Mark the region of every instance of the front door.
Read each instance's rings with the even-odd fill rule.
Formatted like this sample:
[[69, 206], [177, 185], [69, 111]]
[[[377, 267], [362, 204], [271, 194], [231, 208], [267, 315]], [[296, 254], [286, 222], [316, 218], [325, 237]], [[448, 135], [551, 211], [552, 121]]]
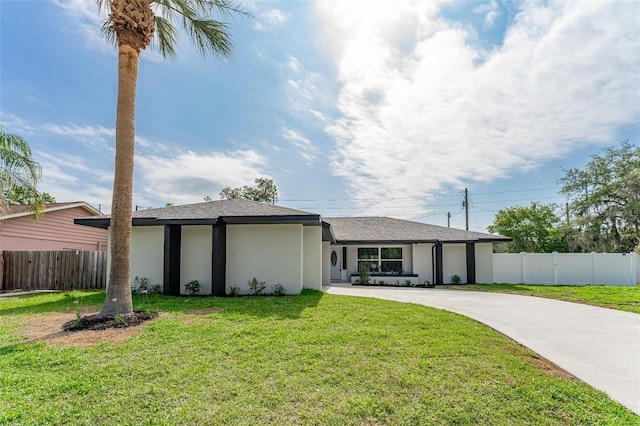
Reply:
[[341, 256], [339, 255], [340, 251], [337, 247], [332, 247], [331, 250], [330, 260], [331, 266], [331, 280], [341, 280]]

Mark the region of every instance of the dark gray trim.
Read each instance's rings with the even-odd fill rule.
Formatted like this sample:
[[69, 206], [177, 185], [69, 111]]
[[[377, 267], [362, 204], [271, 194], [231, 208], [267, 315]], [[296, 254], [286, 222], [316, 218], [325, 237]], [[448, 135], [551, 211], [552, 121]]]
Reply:
[[467, 284], [476, 284], [476, 271], [475, 248], [475, 243], [466, 243], [466, 262]]
[[347, 249], [344, 245], [342, 248], [342, 265], [341, 263], [342, 269], [347, 269]]
[[443, 285], [443, 246], [441, 242], [436, 242], [435, 246], [435, 271], [434, 284], [438, 285]]
[[212, 237], [212, 269], [211, 273], [212, 281], [212, 295], [217, 296], [226, 296], [226, 224], [224, 220], [220, 219], [217, 224], [213, 226]]
[[322, 241], [328, 241], [333, 244], [337, 243], [336, 242], [335, 236], [333, 232], [333, 230], [330, 224], [326, 222], [322, 221]]
[[505, 238], [506, 239], [497, 238], [494, 240], [453, 240], [449, 241], [435, 240], [336, 240], [336, 245], [378, 245], [401, 244], [415, 244], [419, 243], [422, 244], [427, 243], [434, 244], [439, 241], [444, 244], [463, 244], [467, 243], [494, 242], [502, 242], [511, 241], [511, 239]]
[[[307, 226], [323, 226], [320, 215], [282, 215], [280, 216], [232, 216], [212, 218], [185, 219], [133, 218], [132, 221], [132, 226], [147, 226], [178, 225], [215, 225], [219, 220], [223, 220], [227, 223], [232, 224], [301, 224]], [[74, 219], [74, 224], [96, 227], [106, 229], [110, 226], [110, 217], [104, 218], [86, 218]], [[333, 238], [332, 243], [336, 239]]]
[[181, 258], [181, 225], [166, 225], [164, 235], [164, 262], [163, 285], [163, 290], [164, 294], [176, 296], [180, 296], [180, 280]]

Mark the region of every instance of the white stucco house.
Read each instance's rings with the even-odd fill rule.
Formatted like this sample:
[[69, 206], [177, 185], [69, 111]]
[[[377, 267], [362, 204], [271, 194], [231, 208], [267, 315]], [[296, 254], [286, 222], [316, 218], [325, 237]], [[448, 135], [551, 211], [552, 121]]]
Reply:
[[[133, 213], [131, 248], [131, 276], [148, 277], [151, 283], [160, 283], [165, 294], [179, 295], [185, 293], [185, 283], [197, 279], [201, 285], [200, 293], [223, 296], [233, 287], [239, 288], [241, 294], [249, 293], [248, 283], [253, 277], [267, 284], [267, 291], [277, 284], [283, 285], [287, 294], [297, 294], [304, 288], [319, 289], [333, 281], [353, 282], [360, 268], [367, 268], [372, 278], [410, 280], [417, 284], [427, 280], [437, 284], [447, 283], [454, 274], [460, 276], [463, 282], [493, 282], [492, 259], [492, 242], [509, 240], [503, 237], [383, 217], [323, 218], [318, 214], [272, 205], [239, 199], [232, 199], [138, 211]], [[76, 224], [109, 229], [110, 217], [101, 217], [75, 219]]]

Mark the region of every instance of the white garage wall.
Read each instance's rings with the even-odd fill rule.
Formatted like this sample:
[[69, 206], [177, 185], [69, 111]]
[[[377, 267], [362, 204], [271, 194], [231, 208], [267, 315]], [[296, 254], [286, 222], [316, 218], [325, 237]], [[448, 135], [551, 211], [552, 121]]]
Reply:
[[494, 283], [493, 272], [493, 243], [476, 243], [475, 246], [476, 283]]
[[331, 281], [331, 265], [330, 261], [331, 245], [329, 241], [322, 241], [322, 281], [323, 285], [330, 285]]
[[322, 228], [319, 226], [305, 226], [303, 229], [303, 280], [303, 287], [312, 289], [322, 291], [322, 256], [323, 252], [322, 248]]
[[185, 284], [193, 280], [198, 280], [200, 284], [200, 294], [205, 295], [211, 294], [212, 245], [212, 225], [187, 225], [181, 227], [181, 264], [180, 293], [186, 295]]
[[164, 259], [164, 226], [135, 226], [132, 230], [130, 258], [131, 284], [136, 276], [148, 278], [150, 285], [158, 284], [163, 285]]
[[412, 246], [413, 264], [413, 273], [419, 275], [417, 283], [422, 284], [427, 280], [432, 283], [434, 282], [433, 278], [432, 257], [432, 250], [433, 244], [429, 243], [419, 243]]
[[302, 290], [303, 276], [303, 226], [299, 224], [237, 225], [229, 224], [227, 228], [227, 242], [226, 285], [227, 291], [232, 286], [238, 287], [241, 294], [249, 294], [248, 282], [254, 277], [259, 281], [264, 281], [267, 285], [266, 291], [270, 292], [275, 284], [282, 284], [287, 294], [298, 294]]
[[447, 284], [452, 282], [451, 279], [453, 275], [459, 275], [461, 279], [461, 283], [467, 283], [466, 264], [466, 244], [443, 244], [443, 283]]

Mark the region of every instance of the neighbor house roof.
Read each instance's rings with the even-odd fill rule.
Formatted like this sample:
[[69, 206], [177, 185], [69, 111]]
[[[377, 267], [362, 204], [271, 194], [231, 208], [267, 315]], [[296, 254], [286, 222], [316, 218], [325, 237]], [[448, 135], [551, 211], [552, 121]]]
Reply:
[[[133, 211], [133, 225], [196, 224], [214, 224], [222, 219], [227, 223], [255, 224], [260, 223], [301, 223], [307, 225], [321, 225], [320, 215], [304, 211], [242, 199], [227, 199], [186, 205]], [[110, 221], [110, 216], [105, 216], [98, 218], [89, 218], [77, 219], [74, 223], [84, 225], [108, 228]]]
[[[86, 210], [88, 215], [97, 216], [101, 216], [102, 213], [84, 201], [77, 201], [73, 202], [53, 203], [46, 203], [44, 213], [67, 209], [81, 207]], [[0, 217], [0, 220], [4, 220], [19, 217], [32, 215], [33, 213], [31, 205], [10, 205], [5, 208], [3, 213]]]
[[508, 241], [512, 239], [490, 234], [469, 231], [386, 217], [344, 217], [342, 218], [323, 218], [324, 222], [330, 225], [337, 243], [402, 243], [425, 242], [489, 242]]

